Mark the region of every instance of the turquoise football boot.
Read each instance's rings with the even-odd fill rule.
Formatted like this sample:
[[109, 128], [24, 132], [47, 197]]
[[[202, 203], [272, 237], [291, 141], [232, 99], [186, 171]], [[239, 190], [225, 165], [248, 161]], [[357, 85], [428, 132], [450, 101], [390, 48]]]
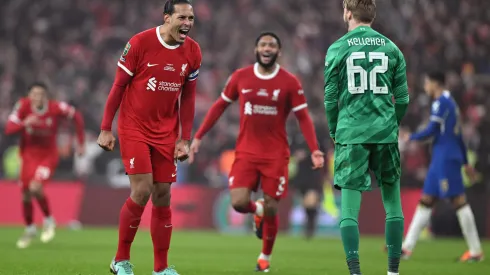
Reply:
[[179, 275], [179, 274], [174, 268], [174, 266], [170, 266], [165, 269], [165, 270], [158, 272], [153, 271], [152, 274], [153, 275]]
[[115, 262], [115, 259], [113, 259], [110, 265], [110, 271], [112, 274], [119, 275], [134, 275], [133, 270], [133, 265], [127, 260], [122, 261], [118, 262]]

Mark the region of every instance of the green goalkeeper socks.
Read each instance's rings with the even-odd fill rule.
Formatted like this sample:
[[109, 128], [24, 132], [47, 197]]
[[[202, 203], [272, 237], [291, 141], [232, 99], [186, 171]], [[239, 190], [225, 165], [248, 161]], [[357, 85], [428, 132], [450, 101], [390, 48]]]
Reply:
[[340, 231], [346, 257], [348, 267], [351, 274], [361, 274], [360, 270], [359, 253], [359, 240], [358, 215], [360, 210], [361, 198], [361, 192], [353, 190], [342, 189], [341, 194], [341, 214]]
[[392, 184], [386, 184], [382, 186], [382, 196], [386, 214], [386, 226], [385, 230], [386, 238], [386, 242], [388, 253], [388, 272], [398, 273], [402, 247], [404, 227], [404, 219], [401, 205], [400, 192], [400, 186], [399, 181]]
[[404, 220], [386, 220], [386, 241], [388, 253], [388, 272], [398, 273], [399, 265], [401, 254], [401, 249], [403, 236], [404, 226]]
[[[381, 188], [383, 201], [386, 213], [386, 241], [388, 252], [388, 271], [394, 273], [398, 273], [403, 235], [404, 227], [404, 219], [401, 205], [400, 192], [400, 186], [399, 181], [389, 184], [383, 184]], [[346, 189], [342, 189], [341, 194], [341, 215], [340, 230], [348, 267], [351, 274], [361, 274], [360, 270], [359, 251], [359, 238], [358, 217], [360, 209], [362, 194], [360, 191]]]
[[360, 270], [359, 253], [359, 230], [357, 224], [354, 226], [346, 226], [340, 228], [342, 240], [346, 257], [347, 264], [350, 272], [350, 274], [361, 274]]

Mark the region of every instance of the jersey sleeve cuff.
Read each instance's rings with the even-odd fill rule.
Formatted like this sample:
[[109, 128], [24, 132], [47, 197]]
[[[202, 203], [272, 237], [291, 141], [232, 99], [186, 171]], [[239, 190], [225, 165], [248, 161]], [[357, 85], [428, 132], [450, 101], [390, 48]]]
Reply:
[[221, 93], [221, 96], [223, 100], [229, 103], [231, 103], [234, 101], [228, 97], [223, 93]]
[[444, 119], [440, 117], [436, 116], [435, 117], [434, 115], [430, 117], [430, 121], [432, 121], [442, 124], [444, 123]]
[[293, 108], [292, 109], [293, 112], [296, 112], [303, 109], [307, 107], [307, 103], [303, 103], [305, 104], [301, 104]]
[[121, 63], [119, 61], [117, 65], [119, 66], [117, 67], [119, 67], [127, 73], [128, 75], [132, 76], [134, 75], [133, 72], [132, 72], [126, 67]]
[[23, 125], [22, 121], [21, 121], [17, 115], [11, 114], [13, 115], [9, 115], [8, 120], [14, 123], [19, 125]]

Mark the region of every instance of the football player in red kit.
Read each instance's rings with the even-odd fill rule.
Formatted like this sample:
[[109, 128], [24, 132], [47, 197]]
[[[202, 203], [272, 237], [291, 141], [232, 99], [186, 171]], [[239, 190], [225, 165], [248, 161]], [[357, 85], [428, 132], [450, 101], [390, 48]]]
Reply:
[[51, 178], [58, 163], [57, 132], [60, 118], [69, 118], [74, 120], [78, 139], [77, 154], [84, 154], [84, 121], [82, 115], [71, 106], [66, 103], [48, 99], [46, 85], [42, 83], [34, 83], [29, 88], [28, 97], [20, 99], [9, 116], [5, 131], [6, 135], [21, 133], [20, 148], [20, 155], [22, 162], [20, 177], [23, 199], [23, 214], [26, 226], [26, 230], [17, 243], [17, 248], [25, 248], [29, 246], [37, 231], [33, 219], [33, 211], [32, 198], [36, 199], [45, 217], [43, 231], [41, 235], [41, 241], [47, 243], [55, 237], [55, 221], [52, 216], [47, 197], [43, 191], [43, 185]]
[[106, 104], [98, 144], [106, 150], [114, 150], [115, 139], [111, 131], [112, 121], [119, 107], [118, 133], [122, 160], [130, 180], [131, 194], [121, 209], [119, 224], [119, 241], [116, 255], [110, 266], [112, 273], [120, 275], [134, 275], [130, 261], [130, 249], [136, 233], [146, 204], [151, 196], [153, 205], [151, 219], [151, 234], [154, 250], [154, 275], [174, 275], [178, 274], [173, 268], [168, 266], [167, 259], [172, 230], [170, 203], [170, 185], [176, 180], [177, 170], [177, 160], [187, 160], [195, 109], [195, 96], [196, 82], [201, 62], [201, 52], [198, 43], [187, 36], [194, 23], [193, 9], [189, 0], [170, 0], [165, 3], [163, 16], [165, 24], [142, 32], [133, 36], [127, 44], [119, 60], [115, 80]]
[[[216, 101], [206, 116], [192, 143], [190, 150], [190, 163], [200, 147], [202, 137], [207, 133], [231, 103], [239, 99], [240, 109], [240, 128], [236, 146], [236, 156], [229, 177], [229, 182], [232, 204], [235, 210], [241, 213], [255, 213], [255, 228], [257, 236], [263, 240], [263, 247], [256, 266], [257, 271], [268, 272], [270, 267], [270, 257], [278, 229], [277, 209], [280, 198], [286, 195], [288, 184], [288, 167], [290, 152], [286, 132], [286, 121], [291, 110], [295, 113], [310, 150], [314, 168], [319, 168], [323, 166], [324, 159], [323, 154], [318, 148], [314, 127], [308, 112], [307, 105], [303, 90], [299, 81], [295, 76], [279, 66], [275, 61], [280, 54], [281, 43], [277, 35], [267, 32], [262, 34], [257, 38], [255, 51], [257, 62], [253, 65], [235, 71], [229, 78], [220, 98]], [[251, 191], [257, 191], [259, 181], [264, 194], [264, 200], [260, 200], [254, 203], [250, 200]]]

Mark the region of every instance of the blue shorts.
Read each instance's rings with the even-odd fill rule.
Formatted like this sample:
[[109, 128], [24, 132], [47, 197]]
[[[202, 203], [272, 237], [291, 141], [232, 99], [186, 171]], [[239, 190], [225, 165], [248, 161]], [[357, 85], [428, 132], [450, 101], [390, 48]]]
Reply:
[[431, 163], [425, 180], [423, 189], [423, 193], [437, 198], [446, 198], [453, 197], [461, 195], [465, 193], [465, 187], [463, 181], [462, 172], [462, 168], [463, 164], [459, 161], [454, 161], [436, 162], [438, 161]]

